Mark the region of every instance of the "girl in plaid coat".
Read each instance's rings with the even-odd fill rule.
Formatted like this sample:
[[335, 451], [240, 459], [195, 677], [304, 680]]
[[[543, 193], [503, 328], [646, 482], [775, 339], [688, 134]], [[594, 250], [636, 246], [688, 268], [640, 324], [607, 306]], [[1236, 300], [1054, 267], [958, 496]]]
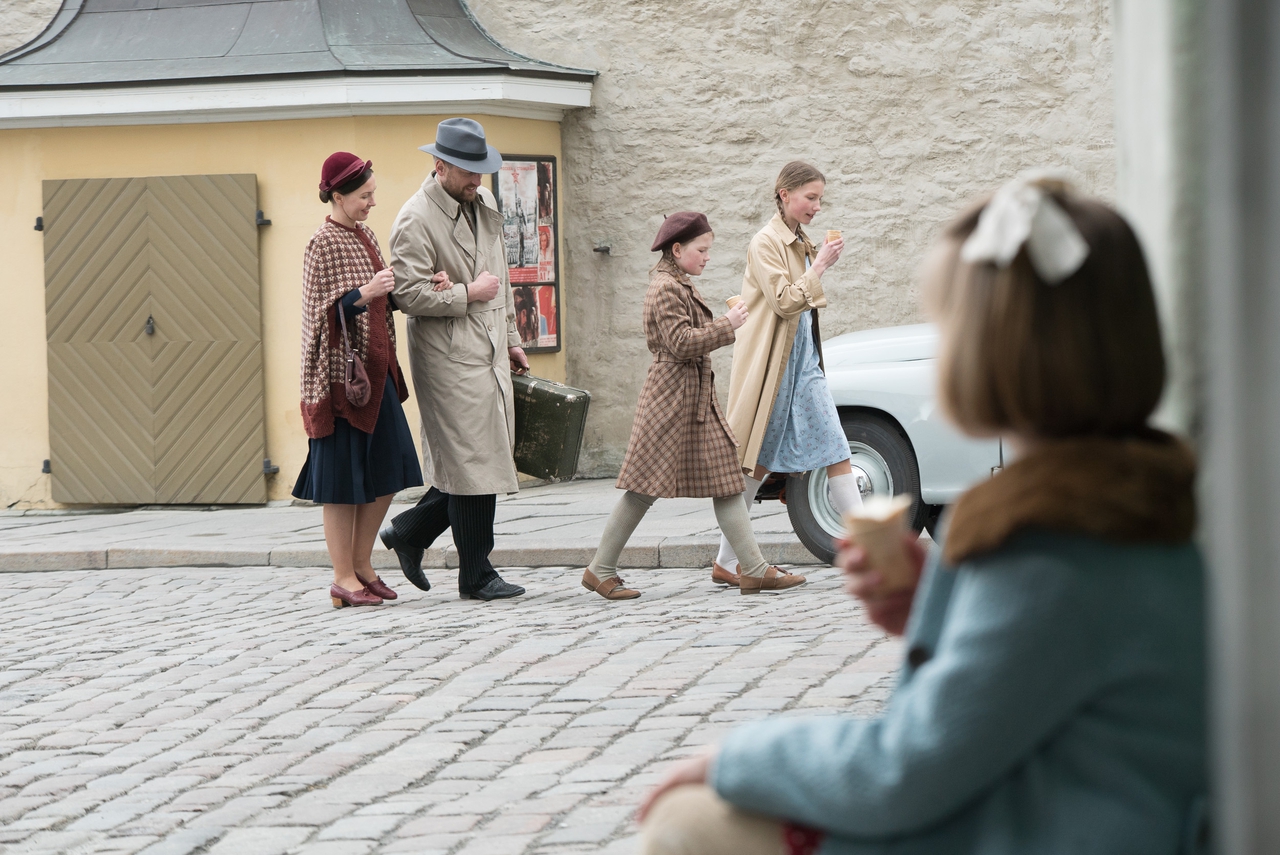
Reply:
[[630, 440], [617, 485], [626, 492], [613, 510], [594, 559], [583, 574], [582, 585], [608, 599], [634, 599], [641, 592], [627, 588], [616, 572], [618, 559], [625, 544], [657, 497], [712, 498], [718, 523], [742, 559], [740, 573], [712, 574], [715, 582], [738, 586], [742, 594], [793, 587], [806, 579], [765, 563], [753, 534], [747, 507], [741, 497], [744, 484], [737, 452], [737, 442], [716, 397], [709, 353], [732, 342], [749, 313], [741, 301], [717, 320], [689, 278], [701, 274], [709, 258], [713, 235], [705, 214], [683, 211], [666, 218], [651, 249], [663, 255], [653, 270], [645, 300], [644, 319], [647, 344], [654, 356], [639, 400]]

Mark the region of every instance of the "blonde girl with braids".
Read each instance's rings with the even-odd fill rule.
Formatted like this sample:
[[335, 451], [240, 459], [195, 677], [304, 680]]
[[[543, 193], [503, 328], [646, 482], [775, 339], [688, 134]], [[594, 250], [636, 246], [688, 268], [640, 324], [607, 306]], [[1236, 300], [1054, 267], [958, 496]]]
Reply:
[[[769, 472], [803, 472], [826, 467], [833, 505], [842, 514], [862, 504], [851, 466], [848, 443], [823, 372], [818, 310], [828, 305], [821, 278], [839, 259], [845, 245], [839, 237], [816, 247], [803, 229], [820, 213], [826, 178], [816, 167], [795, 160], [782, 169], [775, 184], [776, 215], [750, 242], [741, 295], [751, 314], [736, 338], [727, 410], [731, 428], [739, 441], [739, 460], [747, 476], [744, 498], [749, 506]], [[741, 584], [737, 557], [724, 535], [713, 570], [713, 580], [723, 584]], [[766, 587], [790, 587], [795, 577], [783, 576], [769, 581]]]

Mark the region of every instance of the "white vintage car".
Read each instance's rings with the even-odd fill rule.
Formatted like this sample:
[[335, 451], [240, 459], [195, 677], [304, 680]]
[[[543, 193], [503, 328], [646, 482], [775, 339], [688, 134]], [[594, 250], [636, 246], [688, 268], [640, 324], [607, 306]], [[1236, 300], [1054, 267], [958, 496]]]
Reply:
[[[965, 437], [946, 421], [935, 402], [935, 358], [938, 339], [937, 329], [928, 323], [848, 333], [823, 342], [825, 372], [849, 445], [854, 473], [864, 496], [875, 494], [909, 494], [916, 500], [909, 519], [915, 531], [927, 527], [932, 534], [942, 509], [976, 481], [986, 478], [1003, 463], [1000, 440], [977, 440]], [[814, 555], [827, 563], [834, 558], [831, 538], [843, 532], [844, 525], [830, 500], [825, 469], [773, 479], [761, 491], [761, 498], [783, 498], [796, 535]]]

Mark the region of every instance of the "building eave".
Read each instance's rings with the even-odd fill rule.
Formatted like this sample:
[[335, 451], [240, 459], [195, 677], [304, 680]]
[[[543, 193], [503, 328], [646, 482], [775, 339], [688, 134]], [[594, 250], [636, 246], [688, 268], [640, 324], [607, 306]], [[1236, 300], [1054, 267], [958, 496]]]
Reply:
[[248, 79], [225, 79], [195, 83], [59, 88], [0, 89], [0, 129], [235, 122], [370, 115], [422, 115], [461, 113], [560, 121], [566, 110], [590, 106], [591, 80], [487, 73], [425, 76], [345, 74], [319, 77]]

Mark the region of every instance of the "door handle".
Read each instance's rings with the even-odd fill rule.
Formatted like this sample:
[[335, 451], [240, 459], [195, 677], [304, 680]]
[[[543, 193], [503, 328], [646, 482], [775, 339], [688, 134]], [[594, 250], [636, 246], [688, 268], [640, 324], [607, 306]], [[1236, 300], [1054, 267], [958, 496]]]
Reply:
[[146, 335], [154, 335], [155, 331], [155, 325], [153, 317], [149, 315], [144, 328]]

